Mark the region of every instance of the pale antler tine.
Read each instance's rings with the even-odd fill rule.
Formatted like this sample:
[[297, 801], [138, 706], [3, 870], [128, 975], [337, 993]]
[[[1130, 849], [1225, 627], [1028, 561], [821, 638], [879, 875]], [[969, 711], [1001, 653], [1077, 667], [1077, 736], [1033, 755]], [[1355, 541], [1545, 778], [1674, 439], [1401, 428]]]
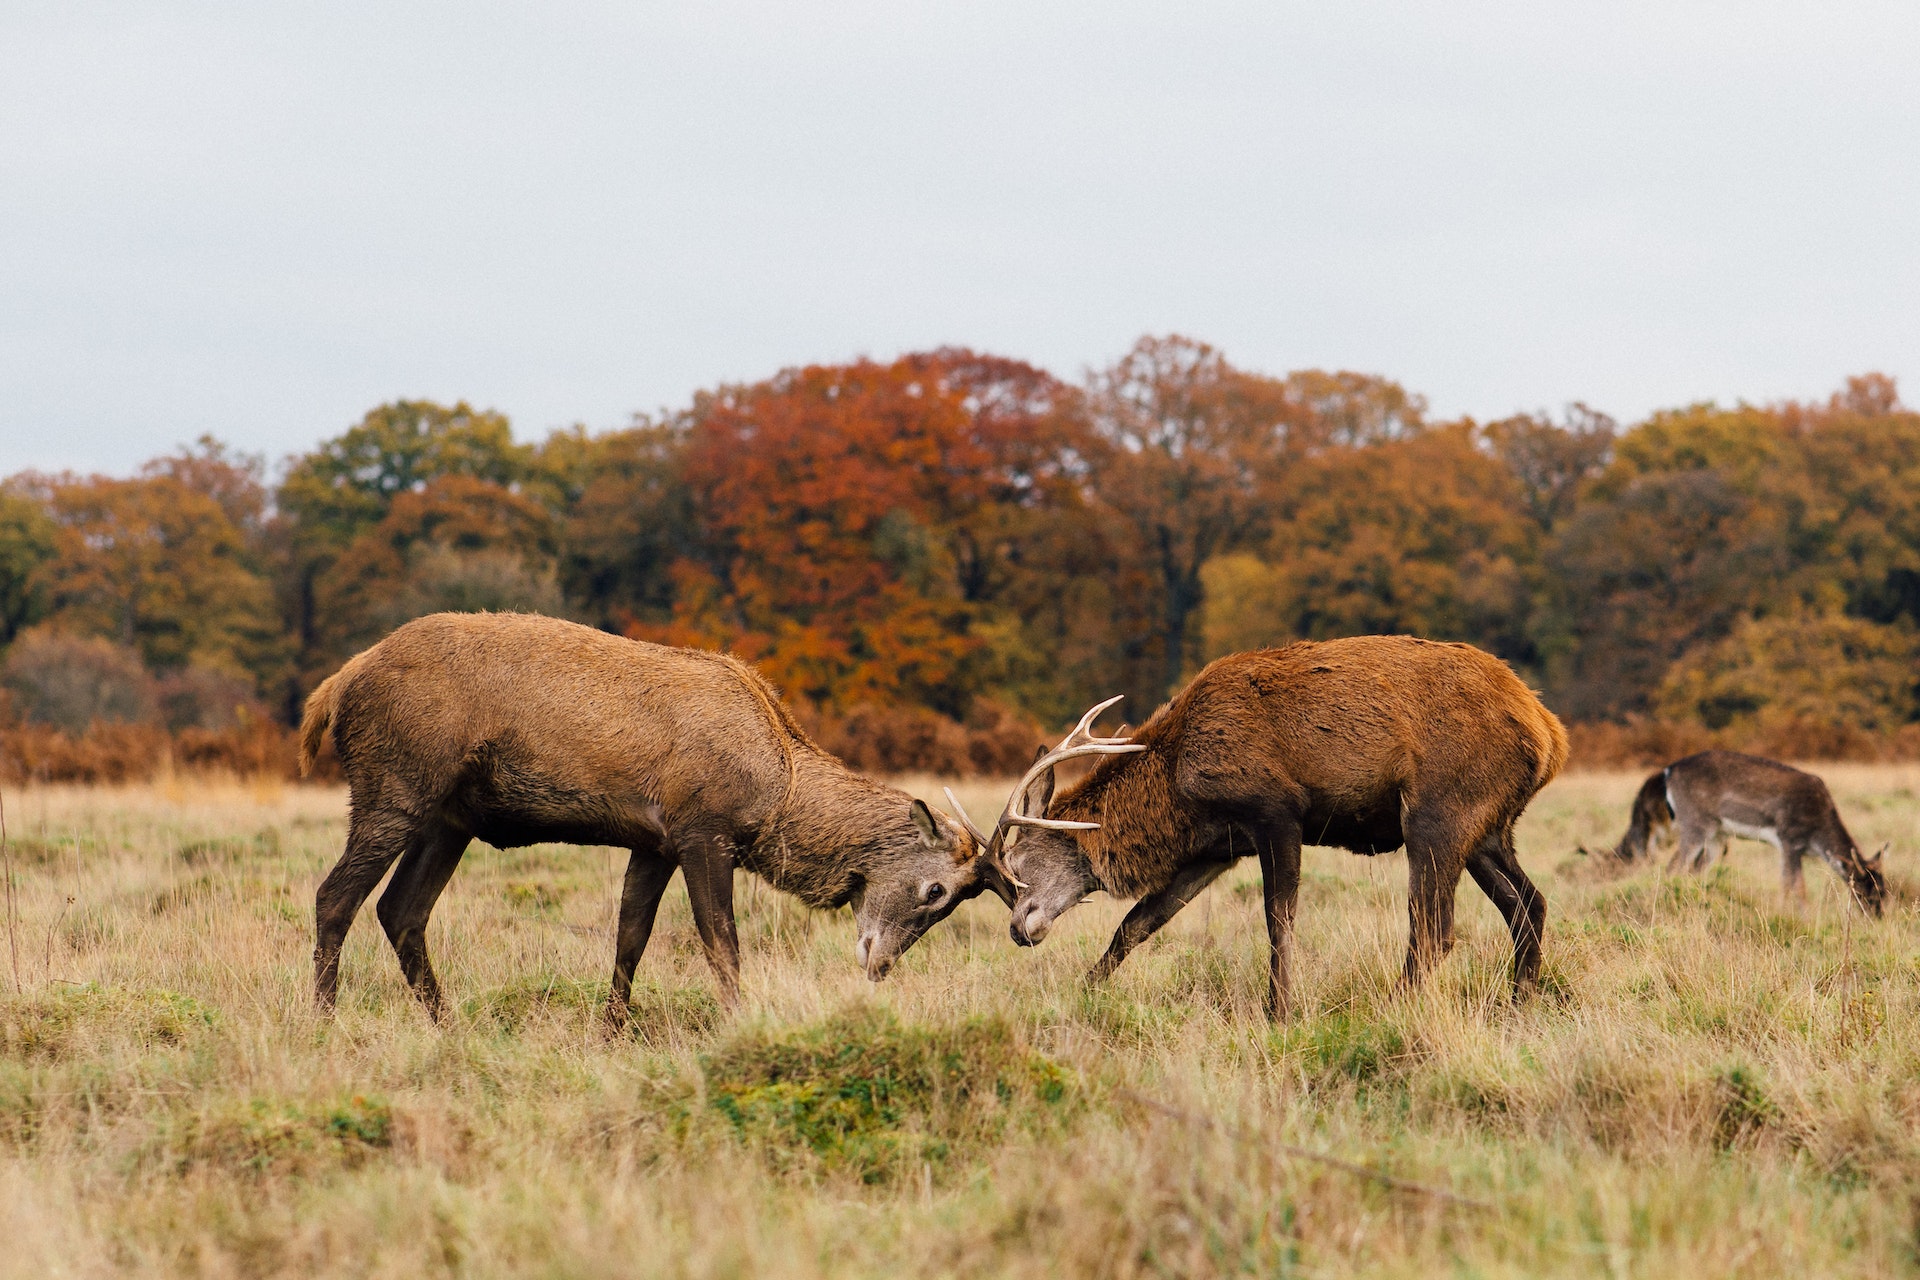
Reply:
[[989, 840], [974, 822], [950, 787], [942, 788], [955, 815], [973, 838], [982, 851]]
[[1100, 737], [1093, 735], [1091, 727], [1102, 713], [1123, 700], [1124, 695], [1116, 695], [1090, 708], [1066, 737], [1053, 749], [1043, 752], [1017, 783], [1004, 806], [988, 843], [988, 851], [1010, 877], [1001, 854], [1012, 845], [1019, 829], [1028, 826], [1059, 830], [1098, 830], [1098, 824], [1075, 823], [1028, 816], [1021, 811], [1028, 788], [1054, 766], [1067, 760], [1098, 755], [1117, 755], [1147, 750], [1145, 745], [1128, 741], [1124, 736]]
[[1001, 817], [1001, 825], [1021, 813], [1019, 806], [1028, 787], [1044, 773], [1058, 763], [1091, 755], [1124, 754], [1147, 750], [1144, 744], [1094, 742], [1076, 746], [1056, 748], [1037, 760], [1022, 777], [1010, 795]]
[[1101, 825], [1097, 823], [1051, 819], [1021, 815], [1015, 815], [1009, 819], [1010, 825], [1055, 830], [1098, 830]]
[[1116, 695], [1089, 709], [1081, 718], [1073, 730], [1060, 745], [1077, 744], [1076, 739], [1094, 740], [1091, 730], [1093, 724], [1102, 713], [1123, 699], [1125, 695]]
[[1002, 824], [1010, 816], [1020, 811], [1020, 805], [1027, 789], [1046, 769], [1051, 767], [1052, 756], [1050, 752], [1035, 762], [1020, 779], [1009, 796], [1001, 816]]
[[1049, 755], [1046, 759], [1050, 764], [1091, 755], [1113, 755], [1134, 753], [1147, 750], [1146, 744], [1122, 743], [1114, 743], [1097, 740], [1093, 742], [1059, 750]]

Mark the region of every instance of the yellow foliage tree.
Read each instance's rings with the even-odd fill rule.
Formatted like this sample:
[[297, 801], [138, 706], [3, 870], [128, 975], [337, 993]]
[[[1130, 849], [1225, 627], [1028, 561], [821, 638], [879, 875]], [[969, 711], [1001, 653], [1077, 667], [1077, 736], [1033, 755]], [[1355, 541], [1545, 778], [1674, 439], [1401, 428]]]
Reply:
[[1535, 533], [1510, 472], [1478, 446], [1470, 424], [1457, 424], [1356, 449], [1335, 448], [1298, 461], [1288, 469], [1264, 557], [1237, 554], [1214, 558], [1204, 574], [1207, 600], [1201, 628], [1208, 656], [1298, 639], [1374, 633], [1403, 633], [1475, 642], [1508, 658], [1524, 659], [1529, 565]]
[[1836, 614], [1790, 614], [1742, 620], [1727, 637], [1692, 649], [1669, 669], [1655, 697], [1656, 711], [1665, 719], [1698, 721], [1710, 728], [1751, 732], [1795, 724], [1886, 733], [1920, 717], [1915, 695], [1915, 661], [1920, 655], [1920, 639], [1909, 624], [1888, 625]]

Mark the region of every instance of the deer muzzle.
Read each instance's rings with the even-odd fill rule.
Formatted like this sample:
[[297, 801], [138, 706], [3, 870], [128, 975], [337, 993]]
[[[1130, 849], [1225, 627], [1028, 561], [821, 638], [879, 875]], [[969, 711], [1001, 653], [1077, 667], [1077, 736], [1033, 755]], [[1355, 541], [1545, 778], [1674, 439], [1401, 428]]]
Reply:
[[877, 983], [884, 979], [890, 971], [897, 957], [881, 946], [881, 933], [877, 930], [862, 933], [856, 944], [856, 959], [870, 981]]
[[1037, 904], [1028, 904], [1024, 910], [1015, 912], [1009, 926], [1010, 936], [1015, 943], [1024, 947], [1030, 947], [1042, 942], [1051, 928], [1052, 918]]

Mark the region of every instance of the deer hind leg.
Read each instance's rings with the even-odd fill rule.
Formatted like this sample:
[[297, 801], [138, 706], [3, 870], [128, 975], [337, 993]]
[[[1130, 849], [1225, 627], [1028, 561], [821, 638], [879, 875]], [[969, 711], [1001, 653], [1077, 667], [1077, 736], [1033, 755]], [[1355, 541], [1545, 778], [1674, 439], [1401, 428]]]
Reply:
[[1677, 837], [1674, 853], [1667, 866], [1668, 873], [1676, 873], [1683, 870], [1699, 871], [1702, 867], [1708, 844], [1718, 832], [1719, 825], [1717, 820], [1690, 811], [1680, 816], [1676, 824]]
[[617, 928], [615, 961], [609, 998], [605, 1016], [609, 1030], [616, 1032], [624, 1028], [628, 1018], [632, 980], [653, 928], [659, 903], [676, 867], [658, 847], [638, 846], [632, 850], [625, 874]]
[[1409, 946], [1403, 973], [1404, 982], [1414, 986], [1452, 949], [1455, 899], [1460, 875], [1466, 864], [1474, 837], [1461, 835], [1461, 829], [1469, 825], [1465, 815], [1435, 814], [1407, 805], [1403, 799], [1403, 827], [1409, 872]]
[[712, 835], [692, 835], [682, 840], [680, 863], [694, 919], [707, 958], [719, 984], [722, 1003], [732, 1008], [738, 1002], [740, 955], [733, 905], [734, 861], [726, 839]]
[[315, 1005], [324, 1014], [332, 1011], [337, 1000], [340, 950], [358, 911], [386, 871], [411, 844], [417, 820], [398, 811], [356, 808], [351, 815], [346, 849], [316, 890]]
[[419, 833], [402, 858], [375, 910], [397, 957], [407, 984], [436, 1022], [442, 1013], [442, 996], [428, 956], [425, 933], [430, 915], [471, 841], [469, 834], [438, 819]]
[[1097, 984], [1107, 979], [1136, 947], [1152, 936], [1229, 867], [1227, 862], [1192, 863], [1179, 871], [1172, 882], [1164, 888], [1139, 900], [1118, 927], [1106, 951], [1085, 976], [1088, 984]]
[[1258, 839], [1263, 880], [1264, 915], [1270, 944], [1267, 1010], [1270, 1020], [1284, 1020], [1291, 1013], [1290, 958], [1300, 876], [1302, 834], [1298, 824], [1289, 817], [1273, 826], [1264, 842]]
[[1466, 868], [1506, 920], [1514, 943], [1513, 987], [1516, 1000], [1530, 992], [1537, 984], [1546, 911], [1545, 899], [1518, 863], [1510, 824], [1488, 835], [1475, 850]]

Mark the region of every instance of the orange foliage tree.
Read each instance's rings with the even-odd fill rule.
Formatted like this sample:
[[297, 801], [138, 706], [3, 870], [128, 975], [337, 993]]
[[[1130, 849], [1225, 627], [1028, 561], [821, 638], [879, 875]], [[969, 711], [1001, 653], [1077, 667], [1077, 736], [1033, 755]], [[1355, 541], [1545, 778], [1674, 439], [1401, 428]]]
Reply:
[[992, 598], [1006, 587], [1020, 532], [1019, 512], [1064, 498], [1079, 481], [1068, 391], [1032, 367], [951, 350], [895, 360], [791, 369], [768, 382], [702, 395], [686, 418], [680, 472], [698, 529], [698, 550], [676, 556], [670, 568], [674, 602], [670, 621], [634, 621], [630, 632], [675, 642], [728, 647], [761, 664], [783, 689], [827, 710], [863, 703], [913, 702], [960, 715], [981, 686], [989, 642], [975, 630]]
[[[1902, 674], [1920, 635], [1920, 422], [1885, 375], [1863, 375], [1822, 403], [1676, 408], [1625, 429], [1577, 404], [1558, 420], [1528, 413], [1486, 424], [1429, 422], [1421, 399], [1375, 375], [1310, 369], [1275, 378], [1236, 367], [1204, 342], [1150, 336], [1076, 388], [1030, 365], [956, 349], [804, 369], [699, 394], [687, 409], [599, 435], [578, 427], [521, 445], [501, 414], [416, 400], [384, 404], [288, 467], [270, 494], [261, 461], [206, 438], [125, 478], [19, 475], [0, 486], [0, 643], [19, 655], [8, 678], [50, 707], [84, 635], [107, 639], [167, 723], [210, 733], [243, 676], [292, 718], [307, 689], [348, 654], [409, 618], [435, 609], [530, 608], [657, 640], [734, 649], [886, 768], [885, 760], [1000, 762], [1023, 754], [1028, 716], [1059, 723], [1096, 698], [1124, 691], [1135, 721], [1214, 653], [1295, 639], [1391, 630], [1472, 641], [1515, 661], [1568, 719], [1631, 723], [1653, 714], [1719, 734], [1822, 732], [1920, 740], [1920, 705]], [[92, 716], [74, 696], [68, 722]]]

